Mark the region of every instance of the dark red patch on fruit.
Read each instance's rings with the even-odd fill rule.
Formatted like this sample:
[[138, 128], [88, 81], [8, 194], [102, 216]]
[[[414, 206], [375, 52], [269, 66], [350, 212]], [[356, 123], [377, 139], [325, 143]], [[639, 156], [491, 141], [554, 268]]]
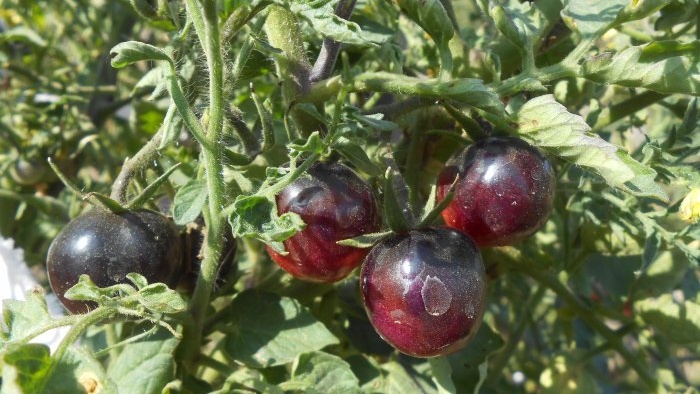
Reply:
[[128, 273], [135, 272], [145, 276], [149, 283], [162, 282], [174, 288], [182, 270], [180, 240], [173, 222], [158, 213], [146, 210], [117, 214], [100, 209], [93, 209], [68, 223], [53, 241], [49, 249], [47, 259], [47, 268], [50, 285], [64, 306], [72, 313], [84, 313], [95, 307], [95, 303], [69, 300], [64, 297], [65, 292], [77, 283], [81, 274], [87, 274], [98, 287], [105, 287], [120, 283], [131, 283], [125, 278]]
[[361, 290], [365, 307], [371, 322], [383, 339], [403, 353], [417, 357], [432, 357], [452, 353], [464, 347], [477, 331], [484, 314], [486, 302], [486, 281], [482, 259], [478, 249], [470, 237], [449, 228], [415, 230], [387, 238], [376, 245], [367, 256], [360, 275]]
[[444, 198], [455, 178], [459, 176], [455, 189], [454, 199], [442, 213], [443, 218], [448, 226], [460, 230], [473, 237], [480, 247], [509, 245], [519, 242], [536, 232], [547, 220], [552, 210], [556, 181], [551, 164], [538, 150], [520, 139], [507, 137], [483, 139], [459, 152], [449, 160], [439, 177], [437, 194], [440, 201]]
[[307, 227], [283, 243], [288, 255], [282, 255], [268, 247], [267, 249], [272, 259], [283, 269], [299, 279], [315, 282], [334, 282], [343, 278], [359, 265], [368, 250], [339, 245], [335, 242], [342, 240], [377, 231], [379, 227], [379, 219], [375, 200], [370, 186], [350, 169], [343, 165], [317, 163], [308, 170], [308, 176], [301, 177], [281, 191], [276, 197], [278, 214], [293, 212], [301, 216]]

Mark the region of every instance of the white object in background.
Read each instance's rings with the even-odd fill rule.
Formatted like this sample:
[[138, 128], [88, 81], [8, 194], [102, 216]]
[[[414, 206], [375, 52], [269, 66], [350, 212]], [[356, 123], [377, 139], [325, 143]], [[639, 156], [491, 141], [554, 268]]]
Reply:
[[[0, 312], [2, 309], [2, 304], [3, 300], [8, 299], [25, 300], [27, 292], [38, 286], [38, 284], [24, 261], [24, 252], [20, 249], [14, 249], [14, 240], [0, 237]], [[61, 327], [56, 329], [48, 331], [33, 339], [31, 342], [36, 343], [42, 343], [48, 345], [53, 353], [70, 327]], [[47, 294], [46, 298], [50, 314], [53, 316], [60, 316], [65, 314], [59, 301], [54, 294]]]

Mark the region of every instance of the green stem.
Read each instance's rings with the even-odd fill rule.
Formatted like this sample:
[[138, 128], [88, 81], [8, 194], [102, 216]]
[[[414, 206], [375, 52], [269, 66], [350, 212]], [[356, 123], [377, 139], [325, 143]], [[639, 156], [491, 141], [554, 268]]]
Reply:
[[204, 213], [207, 234], [204, 247], [204, 257], [200, 269], [200, 274], [189, 307], [192, 318], [184, 327], [187, 332], [184, 336], [183, 347], [185, 354], [185, 363], [192, 367], [199, 354], [203, 326], [218, 268], [223, 243], [225, 219], [220, 213], [224, 204], [225, 189], [223, 180], [222, 151], [220, 140], [223, 128], [224, 111], [223, 72], [223, 55], [220, 44], [220, 32], [215, 0], [205, 0], [202, 7], [194, 0], [187, 0], [187, 9], [206, 54], [209, 76], [209, 119], [202, 147], [202, 154], [204, 161], [208, 191], [208, 208]]
[[607, 126], [655, 103], [664, 99], [668, 95], [650, 91], [648, 91], [632, 97], [622, 102], [606, 108], [600, 114], [592, 128], [592, 132], [597, 132]]
[[[112, 307], [100, 307], [86, 314], [77, 316], [71, 329], [67, 332], [52, 356], [53, 361], [44, 381], [42, 386], [46, 384], [60, 361], [70, 346], [78, 340], [88, 328], [115, 315], [117, 312], [116, 308]], [[43, 387], [37, 392], [44, 392], [44, 387]]]

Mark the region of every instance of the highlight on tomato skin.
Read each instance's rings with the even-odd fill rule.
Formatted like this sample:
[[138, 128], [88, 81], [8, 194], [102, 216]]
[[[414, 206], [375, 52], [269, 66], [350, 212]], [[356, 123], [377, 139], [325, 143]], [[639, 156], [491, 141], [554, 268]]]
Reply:
[[391, 236], [374, 246], [366, 258], [360, 274], [360, 286], [365, 308], [372, 324], [383, 339], [401, 352], [416, 357], [434, 357], [452, 353], [464, 348], [479, 329], [486, 307], [486, 279], [481, 254], [471, 238], [453, 229], [443, 227], [421, 229]]
[[66, 309], [73, 314], [85, 313], [96, 306], [94, 302], [70, 300], [64, 297], [65, 292], [78, 282], [80, 275], [87, 274], [98, 287], [106, 287], [120, 283], [130, 283], [125, 276], [133, 271], [144, 276], [149, 283], [162, 282], [171, 287], [175, 287], [182, 272], [182, 256], [180, 239], [173, 221], [154, 211], [142, 210], [116, 214], [96, 207], [69, 222], [58, 234], [49, 247], [47, 258], [47, 269], [50, 286]]
[[437, 194], [439, 202], [444, 199], [455, 179], [459, 177], [455, 186], [453, 200], [441, 214], [447, 226], [457, 229], [473, 237], [477, 244], [481, 247], [513, 245], [532, 235], [544, 225], [552, 211], [556, 186], [556, 179], [551, 163], [541, 152], [521, 139], [510, 137], [490, 137], [479, 141], [456, 153], [446, 164], [439, 176]]
[[279, 216], [290, 211], [298, 214], [306, 224], [305, 228], [284, 242], [287, 255], [283, 255], [267, 247], [270, 257], [283, 269], [295, 277], [306, 281], [326, 283], [339, 281], [344, 278], [361, 263], [369, 250], [336, 244], [339, 241], [378, 231], [380, 222], [376, 201], [370, 185], [347, 166], [338, 163], [328, 164], [317, 162], [308, 171], [308, 176], [302, 176], [281, 191], [276, 197], [276, 202]]

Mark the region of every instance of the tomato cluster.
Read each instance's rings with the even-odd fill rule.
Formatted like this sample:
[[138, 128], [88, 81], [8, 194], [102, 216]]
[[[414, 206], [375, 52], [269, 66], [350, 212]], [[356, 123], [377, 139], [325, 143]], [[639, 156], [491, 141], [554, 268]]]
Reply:
[[[361, 264], [360, 287], [364, 305], [372, 325], [387, 342], [403, 353], [419, 357], [431, 357], [447, 354], [463, 348], [478, 330], [486, 305], [486, 276], [479, 247], [514, 244], [531, 235], [543, 225], [552, 210], [555, 182], [552, 166], [538, 150], [517, 138], [485, 138], [459, 152], [450, 159], [438, 179], [438, 200], [443, 200], [453, 188], [455, 195], [442, 214], [447, 227], [429, 227], [397, 232], [379, 242], [370, 250], [338, 244], [339, 241], [374, 232], [380, 229], [380, 216], [371, 186], [352, 170], [341, 164], [316, 163], [302, 176], [283, 189], [276, 197], [278, 215], [293, 211], [302, 218], [306, 227], [284, 242], [286, 253], [280, 253], [268, 247], [268, 254], [281, 268], [297, 278], [312, 282], [336, 282], [346, 277]], [[64, 293], [77, 282], [80, 274], [88, 274], [97, 285], [102, 287], [125, 282], [127, 272], [139, 272], [151, 282], [162, 282], [175, 287], [182, 271], [180, 238], [172, 221], [157, 213], [144, 210], [120, 213], [94, 209], [69, 223], [52, 243], [47, 260], [50, 284], [67, 309], [75, 313], [85, 312], [93, 306], [89, 303], [65, 299]]]

